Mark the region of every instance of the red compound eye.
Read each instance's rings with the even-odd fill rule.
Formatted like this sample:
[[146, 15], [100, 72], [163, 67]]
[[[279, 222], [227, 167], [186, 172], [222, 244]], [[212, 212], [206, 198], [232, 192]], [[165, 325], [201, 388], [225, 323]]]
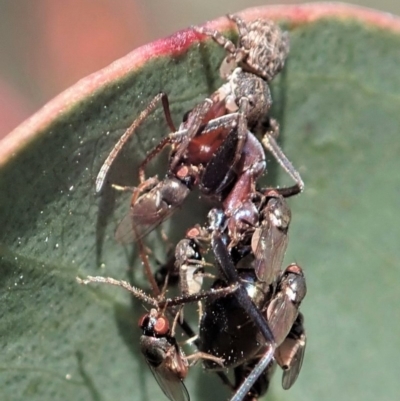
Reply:
[[194, 239], [198, 238], [201, 234], [201, 233], [198, 227], [192, 227], [186, 231], [186, 237], [190, 239]]
[[141, 316], [138, 321], [138, 326], [142, 328], [148, 324], [149, 315], [148, 314], [144, 314], [146, 315]]
[[156, 323], [154, 326], [154, 330], [156, 334], [160, 335], [164, 335], [168, 333], [169, 329], [169, 324], [168, 320], [164, 317], [163, 316], [158, 318]]
[[292, 273], [300, 275], [304, 274], [302, 272], [302, 271], [301, 267], [295, 264], [291, 264], [286, 268], [286, 272], [288, 273]]
[[183, 179], [189, 176], [189, 170], [187, 166], [183, 166], [181, 167], [180, 167], [176, 174], [178, 178]]

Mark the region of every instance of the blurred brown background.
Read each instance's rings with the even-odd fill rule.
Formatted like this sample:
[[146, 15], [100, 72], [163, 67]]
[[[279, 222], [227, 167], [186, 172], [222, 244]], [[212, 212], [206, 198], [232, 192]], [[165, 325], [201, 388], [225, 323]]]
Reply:
[[[103, 67], [137, 47], [160, 37], [166, 36], [182, 28], [250, 7], [269, 4], [300, 3], [302, 1], [240, 0], [65, 0], [0, 0], [0, 138], [6, 134], [53, 97], [83, 77]], [[357, 0], [355, 4], [371, 7], [400, 15], [400, 0]]]

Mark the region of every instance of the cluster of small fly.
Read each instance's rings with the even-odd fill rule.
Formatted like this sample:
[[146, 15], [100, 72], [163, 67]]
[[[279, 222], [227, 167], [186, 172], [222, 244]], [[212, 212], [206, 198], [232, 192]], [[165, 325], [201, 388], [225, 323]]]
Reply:
[[[276, 142], [280, 125], [268, 115], [272, 101], [268, 83], [283, 69], [289, 49], [289, 37], [274, 22], [263, 20], [247, 22], [234, 15], [228, 15], [229, 19], [235, 22], [240, 36], [236, 45], [216, 31], [205, 28], [193, 28], [197, 33], [209, 36], [226, 50], [227, 54], [221, 65], [221, 75], [225, 81], [222, 86], [186, 114], [177, 130], [170, 115], [168, 97], [163, 93], [158, 94], [119, 140], [103, 165], [97, 177], [96, 190], [100, 192], [112, 163], [127, 140], [161, 101], [166, 119], [171, 131], [147, 156], [139, 168], [139, 187], [132, 189], [121, 187], [116, 188], [133, 190], [130, 211], [117, 228], [116, 239], [122, 243], [136, 242], [139, 246], [149, 281], [153, 289], [152, 297], [123, 281], [100, 277], [88, 277], [80, 283], [106, 283], [123, 287], [152, 308], [141, 320], [141, 349], [159, 385], [171, 401], [186, 401], [190, 398], [183, 382], [188, 372], [189, 361], [201, 359], [206, 370], [215, 370], [223, 382], [233, 390], [231, 401], [254, 400], [266, 393], [276, 363], [283, 370], [282, 387], [287, 390], [295, 383], [301, 368], [306, 344], [306, 337], [299, 306], [306, 293], [305, 279], [301, 268], [294, 263], [282, 270], [283, 259], [287, 246], [291, 213], [285, 199], [302, 191], [304, 182]], [[204, 195], [217, 200], [220, 207], [209, 210], [207, 223], [188, 228], [185, 238], [176, 245], [173, 268], [156, 283], [141, 239], [169, 217], [196, 187]], [[270, 152], [295, 182], [295, 186], [280, 188], [261, 188], [257, 181], [266, 172], [265, 148]], [[145, 178], [145, 167], [167, 145], [171, 150], [165, 178], [160, 181], [155, 177]], [[186, 356], [175, 339], [175, 324], [179, 324], [198, 349], [193, 355]], [[198, 330], [192, 330], [183, 317], [183, 306], [190, 302], [198, 302], [200, 317]], [[166, 299], [165, 294], [172, 281], [167, 281], [173, 273], [179, 277], [180, 297]], [[226, 369], [234, 369], [233, 382], [225, 374]], [[205, 277], [214, 277], [213, 285], [206, 287]], [[204, 253], [209, 253], [214, 263], [205, 263]]]

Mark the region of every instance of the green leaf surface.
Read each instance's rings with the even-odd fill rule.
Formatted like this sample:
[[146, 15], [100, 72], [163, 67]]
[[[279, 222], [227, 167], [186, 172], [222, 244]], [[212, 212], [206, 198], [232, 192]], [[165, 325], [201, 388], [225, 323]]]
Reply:
[[[138, 350], [140, 333], [136, 322], [145, 309], [122, 290], [105, 286], [79, 286], [75, 276], [105, 275], [120, 279], [131, 278], [135, 284], [147, 288], [136, 252], [115, 242], [113, 235], [117, 223], [129, 209], [129, 194], [116, 193], [108, 184], [101, 196], [94, 195], [94, 180], [103, 161], [123, 131], [156, 93], [162, 90], [169, 95], [176, 125], [183, 114], [220, 84], [217, 70], [224, 52], [211, 42], [175, 49], [181, 38], [194, 39], [185, 31], [174, 38], [175, 50], [168, 49], [168, 40], [153, 46], [156, 57], [145, 56], [130, 68], [123, 61], [77, 85], [13, 133], [3, 145], [0, 174], [0, 292], [1, 302], [0, 347], [0, 399], [4, 401], [42, 400], [165, 400]], [[280, 141], [287, 155], [300, 170], [306, 184], [305, 192], [290, 202], [293, 216], [287, 262], [295, 261], [304, 267], [309, 291], [302, 307], [306, 321], [308, 344], [303, 369], [296, 385], [285, 393], [280, 387], [280, 374], [277, 370], [268, 399], [305, 401], [320, 400], [393, 401], [400, 393], [400, 290], [400, 225], [398, 212], [400, 189], [400, 51], [399, 20], [359, 9], [316, 5], [300, 7], [264, 8], [247, 12], [253, 18], [275, 16], [291, 31], [291, 54], [285, 70], [273, 84], [274, 114], [283, 126]], [[168, 130], [158, 109], [136, 135], [113, 166], [108, 182], [134, 186], [137, 166], [143, 156]], [[215, 376], [193, 367], [186, 381], [192, 400], [225, 399], [229, 396]], [[196, 204], [198, 193], [165, 226], [175, 241], [191, 223], [204, 221], [204, 213]], [[165, 247], [157, 230], [147, 241], [159, 260], [165, 260]], [[281, 185], [291, 182], [272, 162], [266, 182]], [[226, 22], [218, 21], [214, 26], [226, 28]]]

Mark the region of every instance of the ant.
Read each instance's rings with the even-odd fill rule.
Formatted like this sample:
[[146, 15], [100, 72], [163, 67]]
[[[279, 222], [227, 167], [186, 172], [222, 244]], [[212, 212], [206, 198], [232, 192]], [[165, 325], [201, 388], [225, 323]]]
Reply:
[[[233, 68], [226, 76], [226, 83], [186, 114], [178, 130], [174, 126], [169, 108], [168, 96], [163, 93], [158, 94], [128, 129], [114, 147], [101, 168], [96, 180], [96, 192], [101, 190], [108, 172], [114, 160], [126, 142], [161, 100], [163, 106], [165, 118], [172, 132], [161, 141], [147, 156], [139, 168], [139, 186], [133, 190], [130, 211], [120, 223], [116, 232], [116, 239], [122, 243], [128, 243], [140, 239], [169, 217], [183, 202], [193, 188], [197, 186], [202, 193], [223, 202], [226, 215], [235, 215], [238, 207], [246, 201], [249, 194], [255, 191], [255, 182], [264, 172], [266, 168], [265, 154], [262, 145], [253, 133], [261, 129], [261, 121], [268, 114], [272, 101], [268, 83], [282, 68], [288, 52], [288, 34], [282, 32], [276, 24], [270, 21], [257, 20], [247, 25], [237, 16], [228, 16], [237, 24], [239, 32], [239, 42], [237, 47], [217, 32], [209, 31], [205, 28], [195, 28], [198, 33], [209, 35], [230, 52], [222, 64], [228, 64]], [[274, 156], [296, 183], [293, 187], [280, 189], [281, 193], [290, 196], [302, 191], [304, 185], [302, 179], [277, 144], [275, 140], [279, 133], [279, 124], [273, 119], [269, 119], [267, 132], [263, 136], [262, 143]], [[164, 180], [160, 181], [155, 177], [145, 178], [145, 169], [148, 163], [168, 145], [172, 147], [167, 174]], [[132, 188], [113, 186], [126, 191]]]

